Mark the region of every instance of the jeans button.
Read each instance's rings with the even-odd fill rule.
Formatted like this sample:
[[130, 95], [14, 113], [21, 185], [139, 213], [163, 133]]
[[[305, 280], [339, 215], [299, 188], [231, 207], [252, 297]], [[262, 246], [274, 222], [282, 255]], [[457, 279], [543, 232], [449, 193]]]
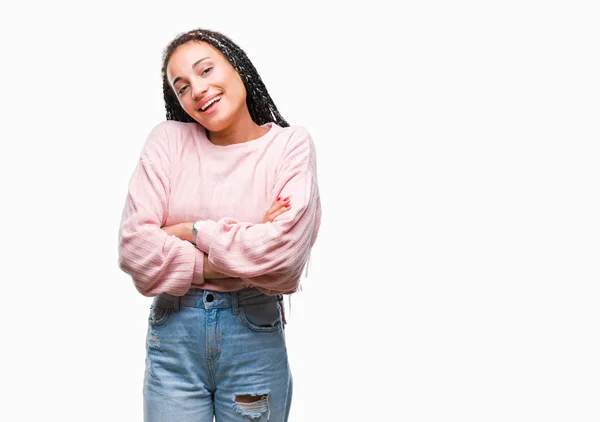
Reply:
[[214, 296], [212, 294], [208, 294], [206, 297], [206, 301], [210, 303], [211, 302], [214, 300]]

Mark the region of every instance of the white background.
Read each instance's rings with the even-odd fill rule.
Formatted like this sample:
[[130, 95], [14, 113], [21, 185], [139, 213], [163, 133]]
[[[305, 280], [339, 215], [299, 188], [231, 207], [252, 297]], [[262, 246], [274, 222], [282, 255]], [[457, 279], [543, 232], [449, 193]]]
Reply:
[[141, 296], [117, 265], [118, 227], [129, 181], [148, 131], [164, 118], [160, 78], [161, 50], [180, 32], [199, 27], [225, 32], [249, 54], [285, 119], [309, 128], [317, 148], [324, 221], [302, 292], [294, 295], [286, 333], [295, 384], [290, 422], [371, 421], [600, 421], [599, 190], [600, 16], [592, 1], [488, 1], [361, 2], [351, 6], [344, 2], [163, 2], [159, 5], [124, 2], [26, 2], [1, 7], [0, 20], [2, 51], [2, 300], [2, 419], [8, 421], [141, 421], [145, 341], [150, 298]]

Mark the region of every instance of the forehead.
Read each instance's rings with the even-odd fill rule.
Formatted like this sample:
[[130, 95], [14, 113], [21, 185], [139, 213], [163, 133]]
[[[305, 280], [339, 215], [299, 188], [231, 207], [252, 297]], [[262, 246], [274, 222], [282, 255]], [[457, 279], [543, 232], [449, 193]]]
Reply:
[[192, 41], [180, 46], [174, 51], [169, 60], [167, 67], [167, 75], [170, 81], [171, 81], [178, 76], [183, 76], [187, 73], [193, 71], [192, 66], [197, 61], [206, 57], [210, 57], [213, 61], [223, 60], [224, 58], [219, 51], [208, 43], [197, 41]]

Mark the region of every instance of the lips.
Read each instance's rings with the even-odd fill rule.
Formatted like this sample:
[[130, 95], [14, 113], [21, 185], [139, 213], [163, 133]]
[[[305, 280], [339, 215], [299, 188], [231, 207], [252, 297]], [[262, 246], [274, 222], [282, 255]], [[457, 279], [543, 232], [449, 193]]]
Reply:
[[[222, 94], [216, 94], [208, 97], [207, 97], [200, 102], [197, 108], [198, 111], [203, 112], [203, 110], [204, 106], [214, 98], [222, 96]], [[219, 100], [214, 103], [221, 101]]]

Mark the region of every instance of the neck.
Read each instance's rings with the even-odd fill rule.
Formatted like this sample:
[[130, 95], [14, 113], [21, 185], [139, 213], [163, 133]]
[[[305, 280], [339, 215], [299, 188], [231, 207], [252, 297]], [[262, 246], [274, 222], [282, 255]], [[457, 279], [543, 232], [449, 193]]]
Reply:
[[267, 128], [263, 128], [254, 122], [247, 111], [244, 115], [235, 119], [234, 123], [219, 131], [206, 131], [208, 139], [215, 145], [224, 146], [247, 142], [258, 138], [264, 135], [268, 130]]

